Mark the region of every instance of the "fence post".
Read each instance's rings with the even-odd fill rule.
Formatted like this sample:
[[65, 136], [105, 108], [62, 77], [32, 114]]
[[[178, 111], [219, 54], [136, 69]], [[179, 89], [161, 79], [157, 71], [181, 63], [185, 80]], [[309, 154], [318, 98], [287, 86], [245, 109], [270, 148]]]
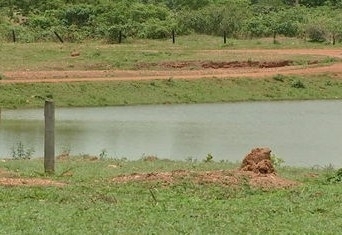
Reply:
[[174, 45], [175, 43], [175, 30], [172, 30], [172, 41]]
[[44, 165], [45, 173], [48, 173], [53, 174], [55, 170], [55, 140], [54, 136], [55, 122], [55, 109], [54, 102], [51, 100], [45, 100], [44, 114], [45, 120], [45, 128], [44, 149]]
[[122, 32], [120, 29], [118, 37], [118, 43], [121, 44], [122, 42]]
[[54, 31], [54, 33], [61, 43], [64, 43], [63, 39], [62, 39], [56, 31]]
[[223, 34], [224, 38], [224, 44], [226, 44], [226, 31], [224, 31], [224, 36]]
[[16, 41], [16, 37], [15, 32], [16, 31], [12, 30], [12, 37], [14, 44]]

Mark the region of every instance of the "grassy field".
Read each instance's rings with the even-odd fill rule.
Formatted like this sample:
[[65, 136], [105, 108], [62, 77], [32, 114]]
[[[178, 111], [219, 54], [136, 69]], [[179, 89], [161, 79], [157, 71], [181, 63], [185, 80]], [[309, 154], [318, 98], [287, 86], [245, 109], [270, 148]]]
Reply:
[[211, 170], [230, 170], [236, 168], [236, 164], [225, 162], [177, 162], [165, 160], [146, 161], [142, 160], [130, 162], [123, 160], [100, 160], [92, 161], [80, 157], [57, 161], [56, 176], [46, 177], [42, 174], [43, 160], [12, 160], [0, 162], [0, 169], [5, 169], [22, 178], [46, 178], [65, 183], [63, 187], [51, 186], [0, 186], [0, 234], [339, 234], [342, 228], [341, 184], [327, 181], [327, 176], [334, 176], [337, 180], [336, 172], [329, 168], [315, 169], [305, 169], [282, 167], [278, 169], [279, 175], [299, 182], [302, 185], [288, 189], [274, 189], [264, 190], [252, 187], [246, 183], [231, 185], [194, 180], [191, 176], [180, 178], [171, 182], [160, 180], [142, 181], [119, 183], [112, 180], [119, 175], [146, 172], [168, 172], [178, 170], [190, 170], [194, 173]]

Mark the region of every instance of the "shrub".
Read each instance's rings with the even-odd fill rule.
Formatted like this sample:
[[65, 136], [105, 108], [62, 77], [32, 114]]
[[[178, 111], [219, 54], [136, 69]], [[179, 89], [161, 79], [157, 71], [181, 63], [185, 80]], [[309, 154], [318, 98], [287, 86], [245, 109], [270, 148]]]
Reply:
[[324, 28], [322, 26], [318, 25], [308, 25], [306, 29], [307, 36], [309, 37], [310, 41], [315, 42], [322, 42], [326, 41], [326, 32]]
[[305, 87], [304, 83], [302, 81], [298, 80], [294, 80], [293, 82], [292, 80], [291, 87], [295, 88], [299, 88], [304, 89]]

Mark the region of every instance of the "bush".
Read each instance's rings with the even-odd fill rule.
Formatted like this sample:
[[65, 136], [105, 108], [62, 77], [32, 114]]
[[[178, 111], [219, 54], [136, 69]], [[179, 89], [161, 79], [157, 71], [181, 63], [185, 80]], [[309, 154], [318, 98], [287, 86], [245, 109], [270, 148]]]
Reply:
[[169, 37], [171, 34], [171, 28], [165, 21], [161, 21], [153, 19], [148, 21], [144, 24], [143, 23], [143, 28], [139, 35], [140, 38], [157, 39], [161, 39]]
[[327, 34], [325, 28], [319, 25], [308, 25], [306, 29], [306, 33], [310, 40], [310, 41], [315, 42], [322, 42], [326, 41]]

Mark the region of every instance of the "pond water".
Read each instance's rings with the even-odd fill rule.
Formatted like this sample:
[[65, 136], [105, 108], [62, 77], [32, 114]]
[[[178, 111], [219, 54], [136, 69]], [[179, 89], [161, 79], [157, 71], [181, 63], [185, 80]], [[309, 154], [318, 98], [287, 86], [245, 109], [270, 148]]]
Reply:
[[[144, 156], [153, 155], [158, 157], [179, 160], [195, 159], [202, 160], [210, 153], [216, 160], [240, 161], [254, 147], [270, 147], [273, 154], [285, 160], [286, 165], [305, 166], [324, 166], [332, 164], [336, 167], [342, 167], [342, 101], [305, 101], [283, 102], [251, 102], [216, 104], [166, 105], [87, 108], [56, 108], [56, 155], [68, 150], [73, 155], [83, 154], [98, 155], [102, 152], [107, 156], [115, 158], [127, 158], [131, 160], [139, 159]], [[1, 114], [0, 129], [0, 158], [11, 157], [12, 149], [17, 147], [19, 142], [23, 144], [25, 148], [34, 148], [34, 156], [39, 157], [43, 156], [44, 130], [44, 109], [31, 109], [29, 110], [3, 110]]]

